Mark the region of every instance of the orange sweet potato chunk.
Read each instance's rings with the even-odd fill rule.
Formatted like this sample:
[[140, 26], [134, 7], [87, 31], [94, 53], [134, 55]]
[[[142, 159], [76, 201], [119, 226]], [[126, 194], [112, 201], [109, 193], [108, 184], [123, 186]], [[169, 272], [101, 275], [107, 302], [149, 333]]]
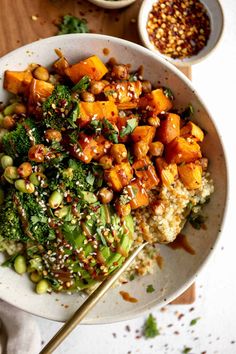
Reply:
[[165, 160], [164, 158], [158, 157], [155, 162], [156, 162], [156, 166], [163, 185], [167, 187], [171, 186], [178, 177], [178, 174], [177, 165], [172, 163], [173, 164], [168, 164]]
[[176, 114], [172, 113], [168, 113], [165, 119], [161, 120], [160, 123], [160, 127], [157, 128], [157, 137], [164, 145], [167, 144], [180, 135], [180, 116]]
[[202, 157], [200, 146], [192, 139], [188, 138], [186, 139], [182, 137], [177, 137], [165, 146], [165, 157], [167, 162], [169, 163], [173, 163], [180, 164], [184, 162], [186, 163], [190, 162], [193, 162], [198, 159]]
[[131, 135], [132, 140], [135, 142], [137, 142], [141, 141], [149, 145], [152, 141], [154, 138], [156, 132], [156, 128], [152, 126], [137, 126], [134, 130]]
[[65, 69], [65, 72], [69, 77], [73, 83], [77, 83], [83, 76], [88, 76], [93, 80], [101, 80], [104, 75], [108, 72], [108, 70], [101, 60], [95, 55], [84, 60]]
[[172, 102], [165, 94], [163, 90], [164, 89], [159, 88], [159, 89], [154, 90], [149, 94], [146, 95], [140, 99], [139, 104], [140, 108], [147, 109], [147, 107], [150, 107], [156, 115], [164, 111], [164, 112], [168, 111], [173, 107]]
[[83, 127], [90, 123], [92, 119], [96, 119], [100, 120], [105, 118], [111, 122], [116, 123], [118, 115], [118, 110], [115, 104], [115, 103], [107, 101], [97, 101], [95, 102], [80, 102], [79, 107], [80, 105], [80, 118], [78, 119], [78, 123], [80, 127]]
[[138, 179], [133, 179], [131, 183], [128, 185], [126, 189], [130, 198], [130, 203], [131, 209], [136, 209], [138, 208], [147, 206], [149, 203], [149, 198], [147, 192]]
[[29, 71], [12, 71], [6, 70], [4, 74], [4, 81], [3, 85], [6, 90], [14, 94], [27, 94], [31, 82], [33, 78], [32, 73]]
[[133, 173], [131, 165], [127, 162], [120, 162], [122, 163], [116, 165], [110, 169], [104, 171], [104, 177], [107, 182], [107, 183], [114, 191], [118, 192], [122, 190], [125, 186], [127, 186], [133, 177]]
[[132, 166], [135, 172], [135, 174], [139, 179], [142, 183], [143, 187], [148, 190], [150, 190], [159, 184], [159, 179], [157, 175], [154, 167], [150, 159], [147, 156], [135, 162]]
[[199, 127], [194, 123], [190, 121], [181, 129], [180, 134], [180, 135], [186, 138], [188, 137], [192, 137], [196, 139], [196, 141], [198, 141], [202, 142], [204, 139], [204, 134], [201, 128]]
[[202, 180], [202, 168], [200, 164], [192, 163], [193, 162], [178, 166], [178, 168], [179, 176], [183, 183], [187, 189], [198, 189], [200, 186], [201, 188]]

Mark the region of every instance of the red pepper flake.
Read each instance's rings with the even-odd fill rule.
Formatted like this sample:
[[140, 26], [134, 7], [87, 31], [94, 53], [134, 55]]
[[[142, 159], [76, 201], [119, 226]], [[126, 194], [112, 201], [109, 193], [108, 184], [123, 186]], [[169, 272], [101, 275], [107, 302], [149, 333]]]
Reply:
[[198, 0], [174, 0], [170, 1], [160, 0], [154, 4], [152, 10], [149, 14], [147, 25], [147, 30], [151, 43], [162, 53], [173, 58], [178, 58], [180, 59], [197, 55], [206, 45], [210, 36], [211, 28], [210, 19], [206, 9], [202, 3]]
[[182, 317], [184, 317], [184, 313], [183, 315], [182, 313], [178, 315], [178, 320], [181, 320]]

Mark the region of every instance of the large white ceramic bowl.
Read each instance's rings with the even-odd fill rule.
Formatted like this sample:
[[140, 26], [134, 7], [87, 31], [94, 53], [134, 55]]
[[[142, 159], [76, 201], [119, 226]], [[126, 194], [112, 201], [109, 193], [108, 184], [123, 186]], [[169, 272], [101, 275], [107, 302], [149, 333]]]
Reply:
[[174, 59], [169, 56], [162, 54], [151, 42], [146, 28], [150, 11], [152, 10], [153, 4], [159, 0], [144, 0], [139, 11], [138, 26], [140, 37], [143, 43], [146, 47], [160, 55], [161, 55], [175, 65], [182, 66], [186, 66], [195, 64], [199, 62], [205, 58], [215, 49], [219, 42], [222, 35], [223, 30], [224, 26], [224, 19], [223, 10], [219, 0], [201, 0], [207, 11], [211, 22], [211, 31], [209, 39], [206, 46], [196, 55], [187, 58], [181, 59]]
[[[196, 278], [215, 248], [225, 210], [227, 187], [227, 176], [225, 159], [221, 141], [216, 129], [214, 122], [202, 100], [196, 92], [191, 83], [183, 74], [165, 60], [157, 56], [149, 50], [135, 44], [116, 38], [94, 34], [74, 34], [54, 37], [38, 41], [18, 49], [6, 55], [0, 59], [0, 76], [2, 80], [5, 69], [20, 70], [25, 69], [29, 63], [35, 62], [49, 67], [56, 58], [54, 48], [60, 48], [71, 63], [73, 63], [96, 53], [105, 63], [109, 58], [103, 54], [103, 48], [109, 48], [111, 57], [115, 57], [118, 62], [131, 64], [134, 70], [143, 64], [145, 78], [152, 81], [154, 85], [161, 85], [170, 87], [174, 94], [176, 107], [184, 107], [190, 103], [195, 107], [195, 120], [208, 132], [203, 147], [203, 151], [210, 159], [210, 169], [215, 185], [215, 191], [210, 202], [205, 208], [204, 212], [207, 217], [206, 230], [197, 231], [188, 225], [184, 231], [197, 254], [193, 256], [180, 249], [174, 250], [164, 245], [160, 246], [160, 251], [164, 261], [163, 269], [161, 270], [156, 267], [153, 274], [135, 280], [118, 288], [111, 289], [101, 302], [90, 312], [84, 322], [88, 324], [108, 323], [127, 319], [137, 316], [155, 306], [159, 307], [165, 305], [183, 292]], [[54, 320], [64, 321], [80, 306], [84, 299], [81, 295], [49, 294], [38, 296], [33, 290], [33, 286], [26, 276], [20, 276], [10, 269], [0, 267], [0, 298], [28, 312]], [[138, 299], [137, 303], [124, 302], [119, 293], [121, 289], [128, 292]], [[1, 86], [0, 93], [0, 101], [7, 101], [8, 95]], [[153, 284], [155, 290], [152, 294], [146, 292], [147, 284]], [[4, 259], [1, 255], [0, 262]]]
[[100, 7], [112, 10], [123, 8], [128, 6], [135, 2], [137, 0], [88, 0], [92, 3]]

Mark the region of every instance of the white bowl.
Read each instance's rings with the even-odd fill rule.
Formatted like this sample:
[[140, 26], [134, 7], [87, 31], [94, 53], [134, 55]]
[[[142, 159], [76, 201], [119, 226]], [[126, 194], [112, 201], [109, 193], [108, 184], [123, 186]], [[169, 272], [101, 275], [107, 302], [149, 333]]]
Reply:
[[162, 56], [175, 65], [180, 66], [187, 66], [198, 63], [203, 59], [209, 55], [219, 42], [222, 35], [224, 24], [224, 20], [223, 11], [220, 2], [217, 0], [201, 0], [207, 10], [211, 23], [211, 31], [209, 39], [206, 46], [196, 55], [192, 56], [188, 58], [180, 59], [174, 59], [169, 56], [163, 54], [151, 43], [146, 27], [150, 11], [152, 10], [153, 4], [157, 2], [157, 0], [144, 0], [141, 6], [139, 14], [138, 23], [139, 34], [143, 44], [148, 48], [153, 51], [157, 54]]
[[136, 1], [137, 0], [118, 0], [114, 1], [110, 0], [87, 0], [90, 2], [100, 7], [108, 9], [117, 9], [126, 7], [130, 5]]
[[[165, 261], [162, 271], [156, 267], [153, 274], [138, 278], [121, 287], [112, 289], [104, 298], [88, 315], [84, 322], [88, 324], [107, 323], [128, 319], [137, 316], [155, 306], [160, 307], [166, 304], [175, 298], [191, 285], [206, 262], [216, 245], [225, 209], [227, 189], [227, 178], [225, 158], [221, 142], [213, 121], [203, 101], [195, 91], [191, 82], [176, 68], [161, 57], [138, 45], [116, 38], [94, 34], [74, 34], [53, 37], [35, 42], [11, 52], [0, 59], [0, 79], [6, 69], [17, 70], [24, 70], [32, 61], [49, 67], [56, 58], [54, 48], [60, 48], [71, 64], [96, 53], [105, 63], [109, 58], [103, 54], [103, 48], [109, 48], [111, 57], [115, 57], [118, 62], [131, 64], [133, 69], [137, 69], [141, 63], [144, 67], [144, 77], [149, 80], [155, 85], [162, 85], [171, 88], [176, 98], [175, 103], [176, 107], [186, 107], [189, 103], [193, 104], [196, 114], [194, 119], [208, 132], [203, 146], [203, 150], [210, 161], [210, 169], [215, 185], [215, 192], [212, 196], [210, 203], [206, 206], [204, 212], [208, 217], [205, 230], [196, 231], [189, 224], [184, 231], [197, 254], [193, 256], [182, 250], [174, 250], [164, 245], [160, 245], [160, 252]], [[20, 276], [10, 269], [0, 267], [0, 298], [24, 310], [40, 316], [59, 321], [64, 321], [80, 306], [84, 299], [79, 294], [69, 295], [64, 294], [38, 295], [34, 292], [33, 287], [27, 276]], [[138, 303], [130, 303], [123, 300], [118, 292], [122, 289], [138, 299]], [[7, 92], [0, 88], [0, 101], [6, 102], [8, 98]], [[156, 290], [152, 293], [146, 293], [147, 284], [152, 284]], [[4, 258], [0, 255], [0, 263]]]

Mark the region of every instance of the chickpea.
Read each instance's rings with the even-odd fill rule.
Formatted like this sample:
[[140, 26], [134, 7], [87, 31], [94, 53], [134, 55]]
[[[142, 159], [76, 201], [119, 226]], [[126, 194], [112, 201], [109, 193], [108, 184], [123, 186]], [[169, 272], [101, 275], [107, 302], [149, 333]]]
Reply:
[[125, 65], [120, 64], [118, 65], [114, 65], [112, 69], [111, 76], [116, 79], [123, 80], [127, 80], [129, 76], [128, 67]]
[[26, 107], [25, 105], [21, 103], [17, 103], [15, 106], [14, 111], [14, 113], [19, 114], [26, 114]]
[[95, 98], [93, 94], [87, 91], [85, 91], [81, 93], [81, 97], [83, 101], [88, 102], [94, 102], [95, 100]]
[[121, 163], [122, 161], [126, 160], [128, 155], [127, 150], [124, 144], [114, 144], [111, 148], [110, 152], [112, 156], [117, 163]]
[[109, 189], [105, 187], [101, 188], [98, 194], [98, 197], [102, 204], [106, 204], [110, 203], [113, 198], [114, 195], [112, 190]]
[[48, 281], [44, 279], [43, 279], [41, 280], [37, 283], [37, 284], [35, 289], [37, 294], [41, 295], [42, 294], [46, 293], [50, 288]]
[[148, 118], [148, 124], [155, 127], [159, 127], [160, 125], [160, 121], [159, 117], [152, 117]]
[[150, 81], [142, 81], [142, 92], [145, 93], [150, 93], [152, 90], [152, 85]]
[[91, 84], [90, 88], [90, 92], [95, 95], [97, 95], [101, 93], [106, 85], [104, 81], [92, 81]]
[[2, 127], [9, 130], [10, 129], [12, 129], [15, 125], [16, 123], [13, 117], [9, 115], [7, 116], [5, 116], [2, 121]]
[[18, 255], [15, 260], [14, 263], [14, 268], [17, 273], [20, 274], [20, 275], [25, 273], [27, 269], [27, 267], [25, 257], [21, 256], [23, 255]]
[[42, 144], [36, 144], [31, 147], [28, 152], [28, 156], [31, 161], [39, 162], [43, 162], [46, 154], [46, 147]]
[[21, 164], [18, 168], [18, 173], [22, 178], [26, 178], [32, 174], [32, 166], [29, 162], [25, 162]]
[[7, 155], [3, 155], [1, 158], [1, 165], [3, 169], [5, 169], [9, 166], [13, 166], [13, 161], [12, 157]]
[[56, 191], [54, 191], [49, 198], [48, 202], [50, 207], [53, 209], [57, 209], [62, 202], [63, 200], [63, 196], [60, 192]]
[[45, 134], [45, 138], [50, 141], [54, 141], [59, 142], [62, 140], [62, 136], [60, 132], [54, 129], [48, 129]]
[[42, 66], [38, 66], [33, 72], [34, 79], [35, 78], [39, 80], [46, 81], [50, 80], [49, 79], [49, 74], [48, 70], [44, 67]]
[[133, 148], [133, 152], [136, 158], [139, 159], [140, 159], [146, 156], [148, 152], [149, 148], [149, 145], [146, 143], [142, 141], [140, 141], [135, 143], [134, 142]]

